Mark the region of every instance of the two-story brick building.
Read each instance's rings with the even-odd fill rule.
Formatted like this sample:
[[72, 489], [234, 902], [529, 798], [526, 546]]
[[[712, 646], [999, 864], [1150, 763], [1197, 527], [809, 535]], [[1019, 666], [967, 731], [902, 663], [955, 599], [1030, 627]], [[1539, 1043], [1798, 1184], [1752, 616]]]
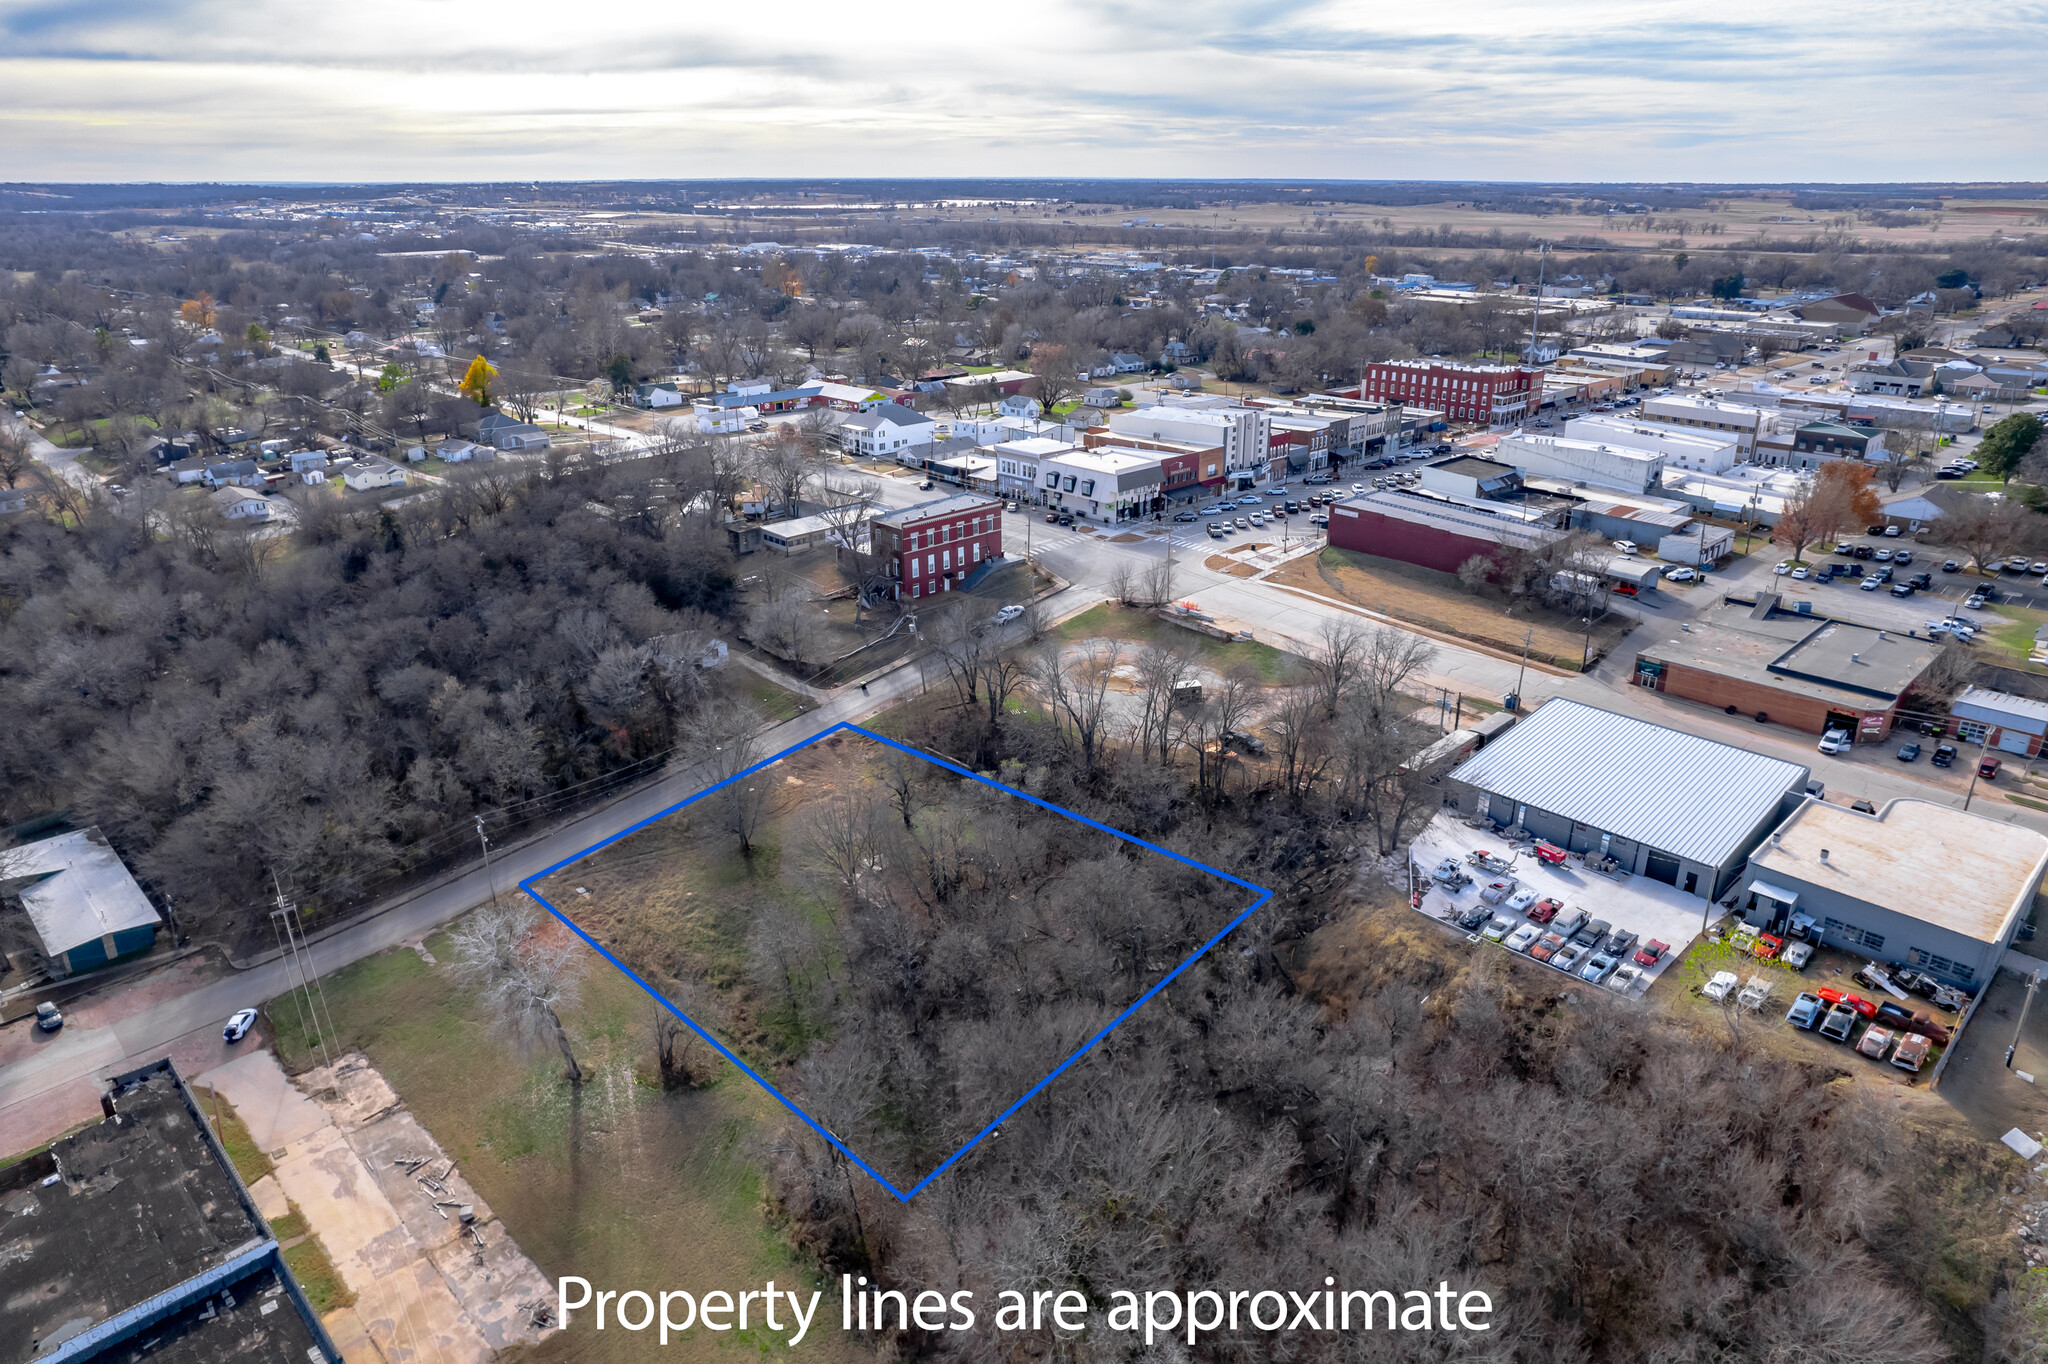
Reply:
[[1543, 372], [1518, 366], [1471, 364], [1427, 359], [1371, 363], [1361, 384], [1359, 396], [1372, 400], [1435, 408], [1444, 411], [1451, 419], [1488, 424], [1508, 424], [1532, 418], [1543, 403]]
[[962, 492], [922, 503], [880, 516], [871, 523], [870, 534], [874, 553], [886, 559], [894, 597], [900, 600], [915, 600], [955, 590], [979, 565], [1002, 558], [1002, 504], [998, 499]]

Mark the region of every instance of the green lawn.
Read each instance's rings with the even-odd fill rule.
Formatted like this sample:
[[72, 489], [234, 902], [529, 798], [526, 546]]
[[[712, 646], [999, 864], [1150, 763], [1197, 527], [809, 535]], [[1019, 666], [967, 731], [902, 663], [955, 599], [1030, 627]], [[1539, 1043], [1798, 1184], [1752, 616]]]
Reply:
[[1251, 661], [1268, 683], [1284, 680], [1290, 656], [1269, 645], [1250, 641], [1225, 641], [1168, 623], [1149, 613], [1104, 602], [1068, 620], [1051, 633], [1065, 643], [1098, 637], [1114, 638], [1140, 644], [1162, 643], [1194, 652], [1204, 666], [1221, 671], [1243, 661]]
[[[478, 1015], [473, 998], [412, 950], [393, 949], [339, 971], [322, 982], [344, 1049], [361, 1049], [478, 1191], [529, 1257], [551, 1278], [572, 1272], [602, 1283], [649, 1287], [746, 1283], [773, 1277], [809, 1284], [822, 1276], [796, 1260], [775, 1232], [764, 1204], [763, 1150], [780, 1128], [784, 1113], [769, 1095], [728, 1066], [705, 1088], [666, 1095], [653, 1077], [652, 1002], [631, 982], [591, 953], [580, 1006], [563, 1014], [587, 1078], [578, 1089], [564, 1082], [558, 1057], [519, 1054]], [[643, 1359], [645, 1344], [627, 1333], [592, 1336], [574, 1357], [581, 1364]], [[314, 1061], [289, 1009], [269, 1020], [280, 1052], [294, 1070]], [[834, 1331], [803, 1347], [814, 1359], [852, 1360], [856, 1353]], [[678, 1360], [728, 1358], [709, 1336], [679, 1341]], [[445, 936], [427, 944], [442, 963], [451, 957]]]

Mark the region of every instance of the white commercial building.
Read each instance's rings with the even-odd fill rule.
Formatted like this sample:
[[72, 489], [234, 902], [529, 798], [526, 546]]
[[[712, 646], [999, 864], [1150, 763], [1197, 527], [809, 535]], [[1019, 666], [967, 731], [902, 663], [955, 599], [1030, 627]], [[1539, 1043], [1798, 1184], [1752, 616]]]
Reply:
[[1744, 459], [1735, 440], [1721, 433], [1596, 414], [1568, 418], [1562, 432], [1567, 437], [1663, 454], [1666, 468], [1721, 474]]
[[1774, 527], [1791, 501], [1809, 481], [1809, 474], [1743, 463], [1720, 475], [1680, 470], [1666, 471], [1662, 492], [1665, 496], [1680, 499], [1702, 513]]
[[1090, 450], [1074, 449], [1040, 458], [1040, 489], [1047, 503], [1079, 516], [1107, 523], [1136, 520], [1155, 511], [1163, 484], [1163, 469], [1156, 455], [1140, 450], [1106, 446]]
[[1005, 498], [1039, 500], [1045, 491], [1040, 476], [1040, 464], [1044, 459], [1076, 450], [1072, 443], [1045, 437], [1000, 442], [990, 448], [997, 465], [997, 492]]
[[1491, 453], [1491, 458], [1514, 466], [1526, 476], [1546, 477], [1637, 494], [1650, 493], [1661, 485], [1665, 456], [1655, 452], [1587, 440], [1516, 433], [1503, 437]]
[[1204, 447], [1221, 447], [1225, 454], [1224, 484], [1232, 490], [1248, 489], [1264, 479], [1268, 467], [1271, 417], [1263, 410], [1240, 407], [1185, 408], [1177, 405], [1162, 404], [1106, 414], [1108, 428], [1117, 435], [1179, 442]]
[[1759, 408], [1680, 395], [1646, 397], [1640, 405], [1639, 415], [1646, 420], [1722, 434], [1735, 441], [1741, 454], [1746, 458], [1754, 453], [1758, 437], [1772, 429], [1769, 420]]

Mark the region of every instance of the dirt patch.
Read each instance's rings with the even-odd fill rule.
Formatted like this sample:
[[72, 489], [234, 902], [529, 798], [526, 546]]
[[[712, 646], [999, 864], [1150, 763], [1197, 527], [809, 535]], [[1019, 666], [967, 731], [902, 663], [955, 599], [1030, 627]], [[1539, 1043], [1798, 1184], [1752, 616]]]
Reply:
[[1255, 577], [1259, 571], [1254, 566], [1237, 561], [1222, 555], [1208, 557], [1204, 566], [1212, 571], [1224, 573], [1233, 576], [1247, 578]]
[[[1518, 653], [1529, 631], [1531, 658], [1577, 671], [1588, 637], [1569, 614], [1538, 607], [1518, 608], [1510, 615], [1499, 603], [1467, 593], [1453, 575], [1347, 550], [1326, 548], [1317, 555], [1300, 557], [1275, 570], [1266, 580], [1327, 596], [1337, 597], [1443, 634]], [[1632, 618], [1614, 615], [1592, 627], [1590, 661], [1597, 662], [1634, 627]]]
[[1109, 538], [1111, 543], [1141, 543], [1145, 542], [1146, 537], [1129, 532], [1125, 532]]

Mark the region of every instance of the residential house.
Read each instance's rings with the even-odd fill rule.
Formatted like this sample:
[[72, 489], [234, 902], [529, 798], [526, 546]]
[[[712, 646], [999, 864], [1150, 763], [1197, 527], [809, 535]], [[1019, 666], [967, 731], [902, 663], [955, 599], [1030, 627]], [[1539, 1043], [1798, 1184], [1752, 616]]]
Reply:
[[1855, 425], [1833, 420], [1821, 420], [1800, 425], [1792, 433], [1767, 436], [1758, 442], [1756, 457], [1758, 462], [1787, 468], [1812, 469], [1836, 459], [1872, 460], [1881, 457], [1885, 448], [1885, 432], [1879, 428]]
[[343, 471], [343, 481], [349, 489], [359, 491], [406, 485], [409, 476], [402, 468], [385, 460], [369, 458], [351, 464]]
[[1934, 368], [1930, 362], [1907, 359], [1896, 359], [1888, 362], [1869, 362], [1852, 366], [1848, 376], [1852, 390], [1862, 393], [1878, 393], [1917, 398], [1931, 390]]
[[484, 413], [478, 422], [476, 439], [501, 451], [516, 451], [544, 449], [551, 444], [549, 435], [538, 426], [523, 422], [497, 411]]
[[936, 437], [936, 424], [931, 417], [893, 403], [885, 403], [867, 410], [849, 414], [837, 427], [842, 448], [859, 458], [891, 458], [902, 464], [921, 468], [929, 455], [929, 448]]
[[0, 515], [19, 513], [27, 510], [29, 489], [23, 485], [19, 487], [0, 487]]
[[253, 458], [205, 466], [202, 471], [200, 479], [208, 488], [237, 487], [263, 487], [265, 482], [264, 473]]
[[1112, 354], [1111, 361], [1115, 372], [1119, 374], [1142, 372], [1148, 367], [1142, 355], [1126, 352]]
[[1005, 397], [997, 403], [997, 411], [1001, 416], [1017, 419], [1036, 419], [1042, 414], [1042, 406], [1037, 399], [1017, 392]]
[[495, 461], [497, 450], [489, 446], [458, 439], [449, 439], [443, 441], [434, 453], [446, 463], [479, 462]]
[[1107, 410], [1121, 406], [1121, 400], [1118, 389], [1105, 387], [1096, 387], [1085, 390], [1082, 402], [1087, 406]]
[[258, 521], [270, 519], [271, 507], [266, 498], [260, 493], [241, 487], [221, 486], [208, 494], [209, 502], [223, 518], [232, 521]]
[[328, 467], [329, 460], [326, 450], [308, 450], [294, 451], [287, 457], [289, 471], [296, 474], [314, 470], [323, 470]]
[[634, 398], [636, 405], [647, 409], [658, 410], [682, 406], [688, 400], [677, 385], [672, 383], [641, 383], [635, 387]]

